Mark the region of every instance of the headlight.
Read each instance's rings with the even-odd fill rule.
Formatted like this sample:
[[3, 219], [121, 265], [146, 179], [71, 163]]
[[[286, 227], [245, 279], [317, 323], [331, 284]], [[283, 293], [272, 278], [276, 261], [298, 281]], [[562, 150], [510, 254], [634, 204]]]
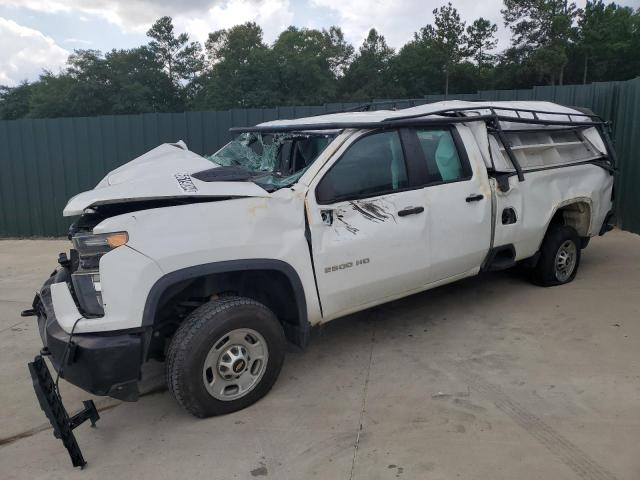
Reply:
[[78, 267], [71, 275], [75, 296], [80, 306], [82, 313], [86, 316], [100, 316], [104, 315], [100, 274], [98, 269], [100, 258], [106, 253], [118, 247], [126, 244], [128, 240], [128, 232], [115, 232], [104, 234], [90, 234], [84, 233], [73, 236], [72, 241], [78, 256]]
[[80, 263], [80, 268], [84, 270], [98, 268], [99, 260], [101, 256], [113, 249], [126, 244], [128, 240], [128, 236], [127, 232], [114, 232], [103, 234], [78, 234], [74, 236], [72, 240], [75, 248], [78, 252]]

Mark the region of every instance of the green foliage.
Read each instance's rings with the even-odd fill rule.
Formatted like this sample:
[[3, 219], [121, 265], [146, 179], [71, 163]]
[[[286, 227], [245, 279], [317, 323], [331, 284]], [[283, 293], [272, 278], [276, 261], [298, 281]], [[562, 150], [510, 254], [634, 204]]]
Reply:
[[474, 58], [477, 65], [481, 67], [485, 66], [493, 61], [494, 55], [487, 53], [495, 49], [497, 45], [497, 40], [494, 35], [497, 33], [497, 25], [492, 23], [488, 20], [480, 17], [467, 27], [466, 31], [467, 47], [467, 54]]
[[640, 15], [634, 13], [631, 8], [618, 6], [614, 2], [606, 5], [600, 0], [587, 2], [583, 13], [579, 21], [579, 40], [578, 45], [579, 55], [583, 57], [583, 84], [590, 80], [601, 81], [615, 76], [616, 72], [624, 72], [625, 77], [640, 73], [640, 56], [638, 52], [640, 35]]
[[523, 60], [530, 63], [538, 74], [539, 80], [547, 80], [552, 84], [563, 83], [564, 69], [568, 61], [568, 56], [567, 52], [570, 44], [575, 41], [578, 33], [575, 23], [581, 12], [577, 8], [575, 3], [570, 3], [566, 0], [504, 0], [505, 8], [501, 11], [505, 21], [513, 33], [513, 48], [519, 52]]
[[427, 94], [472, 92], [481, 89], [529, 88], [534, 84], [618, 80], [630, 79], [640, 74], [640, 11], [599, 0], [588, 0], [583, 11], [568, 0], [504, 0], [503, 18], [512, 31], [512, 44], [502, 52], [495, 52], [497, 26], [484, 18], [477, 18], [467, 26], [451, 3], [433, 10], [434, 21], [415, 32], [411, 40], [396, 51], [388, 46], [383, 34], [372, 28], [355, 54], [340, 28], [318, 29], [290, 27], [283, 31], [271, 45], [265, 43], [261, 26], [251, 22], [210, 33], [205, 45], [191, 41], [186, 33], [176, 33], [170, 16], [158, 19], [148, 31], [149, 43], [136, 48], [103, 53], [93, 50], [76, 50], [68, 59], [66, 68], [57, 74], [45, 70], [38, 80], [13, 87], [0, 86], [0, 119], [71, 116], [263, 107], [384, 98], [419, 97]]
[[341, 97], [350, 100], [368, 100], [376, 98], [401, 96], [402, 92], [392, 78], [392, 64], [395, 54], [394, 50], [387, 45], [385, 38], [372, 28], [369, 32], [367, 37], [347, 69], [344, 76], [341, 80]]
[[32, 85], [25, 81], [15, 87], [11, 88], [4, 86], [0, 86], [0, 119], [17, 119], [27, 116], [29, 112], [29, 102], [32, 90]]
[[313, 104], [322, 103], [337, 97], [337, 81], [347, 66], [353, 54], [353, 47], [347, 43], [341, 30], [336, 27], [332, 27], [328, 30], [321, 30], [293, 27], [293, 25], [280, 34], [273, 45], [272, 50], [278, 85], [274, 93], [279, 100], [278, 104]]
[[201, 78], [201, 89], [195, 98], [192, 106], [197, 109], [219, 109], [242, 108], [266, 106], [270, 104], [270, 96], [276, 87], [275, 66], [272, 53], [264, 42], [262, 29], [256, 24], [251, 22], [210, 33], [205, 46], [209, 68]]
[[202, 48], [200, 44], [196, 42], [189, 43], [189, 36], [185, 33], [175, 35], [171, 17], [165, 16], [157, 20], [147, 32], [147, 36], [153, 39], [148, 43], [148, 48], [163, 67], [168, 75], [170, 80], [176, 85], [182, 80], [191, 80], [196, 77], [204, 67], [204, 59], [202, 53]]

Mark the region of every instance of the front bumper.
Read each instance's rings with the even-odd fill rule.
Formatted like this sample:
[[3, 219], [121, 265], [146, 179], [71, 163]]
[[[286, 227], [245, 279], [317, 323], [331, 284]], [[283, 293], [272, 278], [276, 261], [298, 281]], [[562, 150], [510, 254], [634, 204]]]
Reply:
[[61, 328], [56, 318], [51, 297], [51, 285], [69, 280], [69, 272], [63, 267], [48, 279], [34, 300], [34, 308], [37, 318], [40, 335], [44, 346], [43, 353], [48, 355], [55, 370], [59, 372], [61, 377], [73, 384], [93, 394], [102, 396], [106, 395], [126, 401], [135, 401], [139, 397], [138, 384], [143, 355], [145, 336], [143, 331], [113, 331], [98, 333], [79, 333], [72, 336]]

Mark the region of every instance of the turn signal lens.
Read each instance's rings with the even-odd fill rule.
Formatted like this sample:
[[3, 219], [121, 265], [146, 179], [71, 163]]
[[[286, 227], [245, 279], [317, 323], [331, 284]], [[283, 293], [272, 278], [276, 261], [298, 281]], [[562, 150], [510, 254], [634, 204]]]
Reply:
[[123, 245], [128, 242], [128, 236], [127, 232], [117, 232], [110, 234], [106, 234], [106, 240], [109, 247], [113, 249]]

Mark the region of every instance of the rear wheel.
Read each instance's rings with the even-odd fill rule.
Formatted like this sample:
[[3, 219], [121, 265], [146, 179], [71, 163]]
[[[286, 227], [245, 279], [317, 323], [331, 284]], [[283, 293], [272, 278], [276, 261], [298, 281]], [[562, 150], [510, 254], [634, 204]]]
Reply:
[[282, 366], [286, 344], [282, 327], [275, 315], [265, 306], [251, 299], [240, 297], [227, 297], [207, 303], [193, 311], [185, 320], [173, 337], [167, 354], [166, 373], [168, 387], [180, 405], [197, 417], [205, 417], [233, 412], [246, 407], [257, 401], [269, 391], [275, 382]]
[[572, 281], [575, 277], [579, 266], [581, 253], [580, 248], [581, 244], [580, 239], [576, 231], [571, 227], [563, 225], [552, 225], [546, 235], [541, 248], [541, 254], [537, 264], [533, 271], [533, 282], [544, 287], [564, 284]]

